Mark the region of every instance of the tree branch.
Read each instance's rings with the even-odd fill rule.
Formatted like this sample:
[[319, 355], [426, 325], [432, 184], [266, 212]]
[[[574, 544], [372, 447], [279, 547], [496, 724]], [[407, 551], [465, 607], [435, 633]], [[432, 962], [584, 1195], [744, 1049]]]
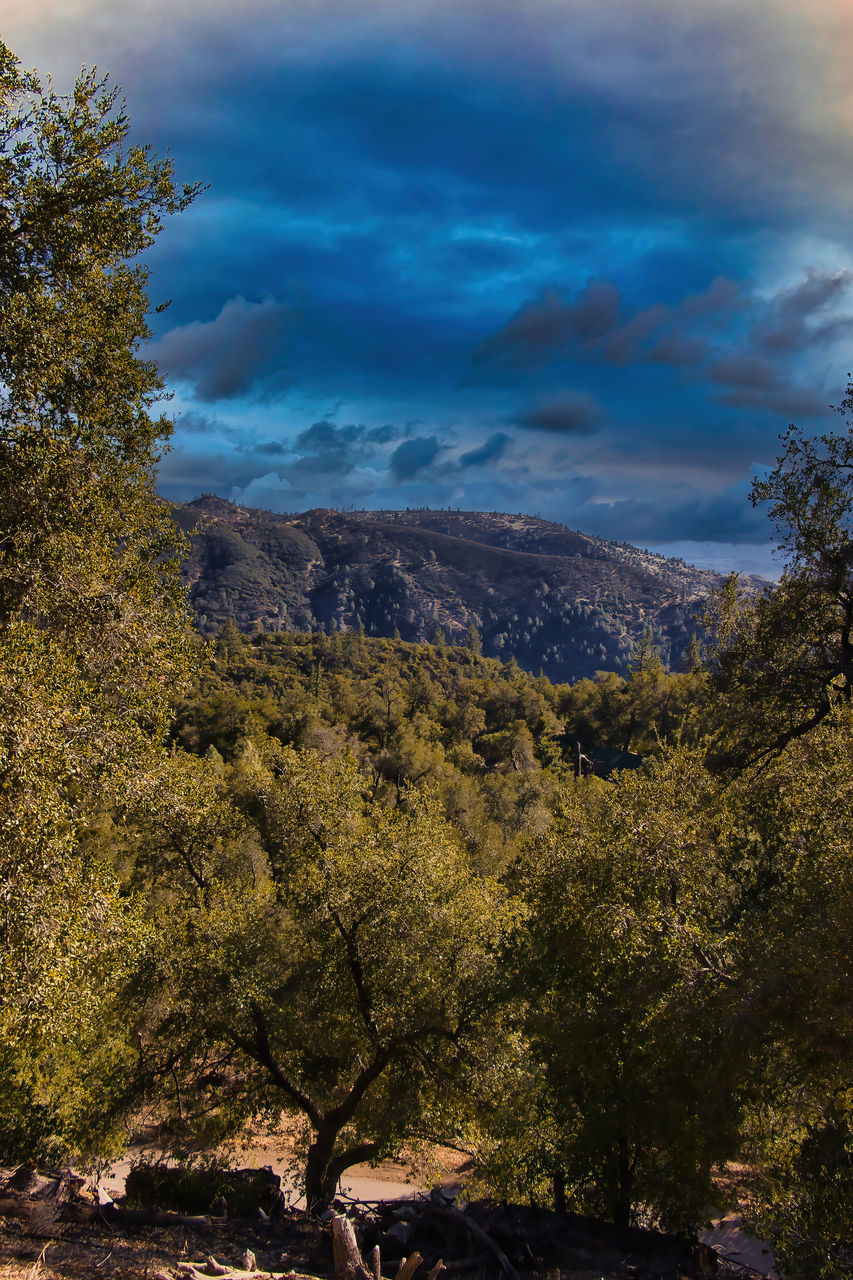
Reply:
[[378, 1041], [379, 1035], [372, 1009], [372, 1004], [353, 936], [354, 931], [347, 932], [337, 912], [327, 903], [328, 911], [344, 943], [350, 970], [356, 990], [359, 1010], [369, 1037], [374, 1044]]
[[254, 1006], [252, 1013], [255, 1026], [254, 1034], [251, 1041], [233, 1037], [235, 1044], [266, 1069], [270, 1078], [307, 1116], [316, 1129], [323, 1120], [320, 1111], [309, 1096], [285, 1074], [273, 1055], [266, 1020], [261, 1009]]
[[359, 1074], [343, 1102], [326, 1113], [324, 1120], [326, 1124], [335, 1126], [339, 1129], [352, 1119], [362, 1099], [372, 1084], [379, 1078], [393, 1058], [393, 1048], [385, 1045]]

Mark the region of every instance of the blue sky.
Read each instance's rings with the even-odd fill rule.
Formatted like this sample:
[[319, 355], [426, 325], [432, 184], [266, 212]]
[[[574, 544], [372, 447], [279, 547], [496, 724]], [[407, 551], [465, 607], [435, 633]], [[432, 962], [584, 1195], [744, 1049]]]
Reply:
[[446, 506], [526, 512], [719, 567], [771, 572], [766, 518], [748, 504], [750, 477], [775, 459], [779, 434], [793, 420], [809, 431], [832, 429], [853, 361], [853, 95], [849, 87], [853, 9], [845, 0], [598, 0], [288, 0], [146, 0], [13, 0], [0, 34], [21, 59], [66, 85], [80, 64], [97, 64], [123, 86], [137, 137], [172, 155], [179, 177], [210, 184], [192, 209], [167, 227], [150, 256], [152, 301], [172, 298], [151, 348], [174, 394], [175, 445], [161, 467], [161, 491], [181, 500], [208, 489], [247, 504], [292, 512], [320, 505], [368, 507]]

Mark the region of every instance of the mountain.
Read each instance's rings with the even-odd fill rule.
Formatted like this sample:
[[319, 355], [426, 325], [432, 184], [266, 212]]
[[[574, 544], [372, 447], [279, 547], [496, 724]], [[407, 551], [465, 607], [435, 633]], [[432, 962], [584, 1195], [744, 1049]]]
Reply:
[[191, 539], [184, 574], [201, 633], [213, 636], [229, 616], [243, 632], [363, 628], [368, 635], [400, 635], [407, 640], [434, 640], [440, 628], [448, 643], [470, 643], [476, 627], [485, 655], [516, 659], [521, 667], [559, 681], [575, 680], [601, 669], [623, 671], [635, 643], [649, 627], [665, 663], [677, 667], [695, 627], [694, 616], [705, 597], [722, 583], [721, 576], [623, 544], [605, 541], [532, 516], [437, 510], [346, 512], [316, 509], [294, 516], [243, 508], [210, 494], [174, 509], [175, 520]]

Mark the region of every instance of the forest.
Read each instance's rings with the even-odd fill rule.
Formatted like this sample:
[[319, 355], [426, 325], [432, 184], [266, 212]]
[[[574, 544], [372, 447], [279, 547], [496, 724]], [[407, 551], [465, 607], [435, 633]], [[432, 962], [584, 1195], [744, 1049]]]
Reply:
[[[476, 1184], [493, 1196], [677, 1231], [694, 1230], [739, 1168], [741, 1204], [791, 1280], [853, 1276], [852, 867], [853, 767], [853, 386], [835, 431], [815, 439], [789, 428], [775, 470], [753, 484], [753, 501], [765, 504], [785, 566], [777, 586], [756, 598], [732, 579], [705, 607], [682, 671], [667, 671], [648, 633], [636, 645], [628, 671], [561, 685], [483, 655], [474, 629], [463, 646], [367, 638], [362, 632], [243, 635], [227, 621], [211, 641], [194, 631], [178, 569], [185, 545], [156, 489], [156, 466], [170, 435], [160, 375], [144, 354], [149, 303], [142, 252], [199, 191], [177, 185], [170, 163], [129, 142], [129, 119], [114, 88], [90, 72], [63, 98], [1, 49], [0, 164], [0, 1163], [91, 1161], [122, 1151], [143, 1108], [156, 1110], [163, 1129], [207, 1143], [290, 1115], [302, 1124], [302, 1180], [311, 1212], [328, 1207], [343, 1170], [415, 1143], [447, 1143], [468, 1152]], [[628, 750], [643, 763], [606, 776], [575, 770], [576, 747]]]

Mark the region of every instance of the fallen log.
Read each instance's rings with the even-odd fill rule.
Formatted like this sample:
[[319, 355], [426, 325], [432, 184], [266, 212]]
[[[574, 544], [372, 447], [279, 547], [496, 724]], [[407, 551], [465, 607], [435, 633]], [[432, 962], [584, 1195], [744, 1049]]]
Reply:
[[135, 1209], [126, 1209], [112, 1204], [96, 1207], [95, 1214], [107, 1222], [118, 1227], [130, 1227], [161, 1226], [165, 1227], [184, 1226], [200, 1230], [211, 1229], [215, 1223], [211, 1215], [189, 1215], [157, 1210]]
[[6, 1178], [0, 1188], [0, 1216], [13, 1217], [25, 1222], [31, 1234], [50, 1234], [57, 1221], [86, 1222], [91, 1220], [96, 1210], [95, 1201], [80, 1194], [86, 1180], [68, 1169], [54, 1175], [40, 1175], [32, 1166], [22, 1165]]

